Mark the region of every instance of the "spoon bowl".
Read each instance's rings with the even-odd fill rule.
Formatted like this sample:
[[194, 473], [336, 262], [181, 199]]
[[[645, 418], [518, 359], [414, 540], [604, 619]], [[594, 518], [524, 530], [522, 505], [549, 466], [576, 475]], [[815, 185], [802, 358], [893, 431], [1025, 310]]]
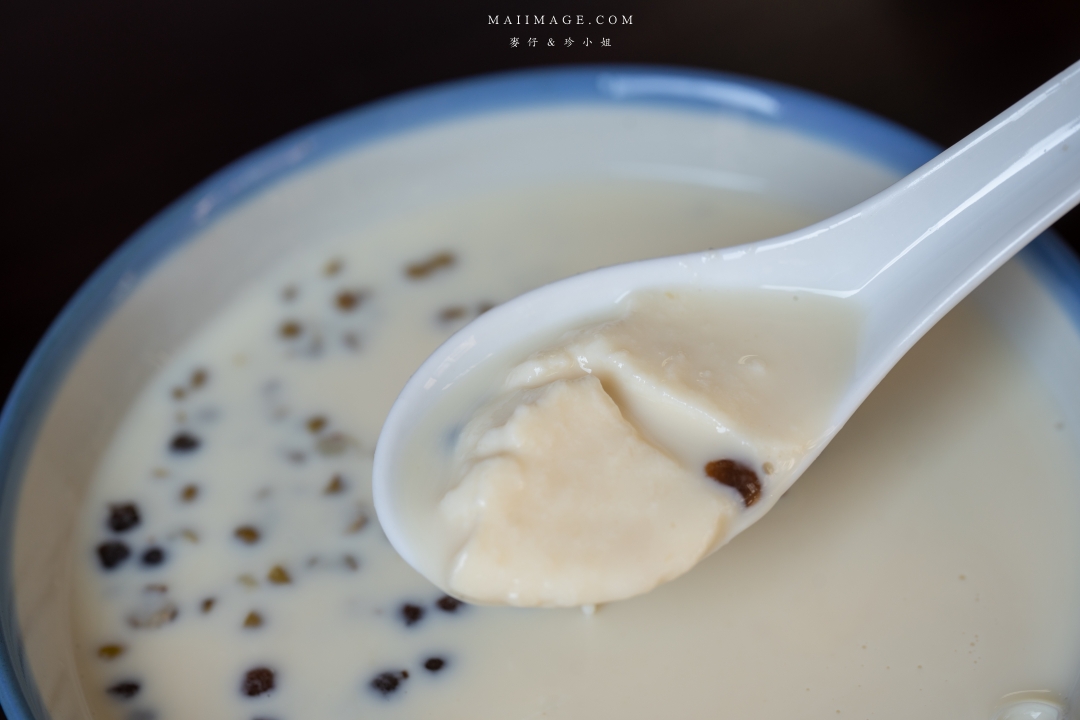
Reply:
[[[419, 485], [433, 480], [409, 471], [410, 442], [425, 418], [462, 407], [461, 396], [477, 386], [476, 378], [496, 376], [505, 357], [523, 358], [571, 329], [610, 318], [619, 302], [630, 293], [650, 289], [761, 289], [827, 295], [853, 304], [862, 318], [852, 379], [832, 411], [829, 431], [786, 477], [789, 485], [808, 467], [878, 383], [919, 338], [966, 295], [1034, 237], [1080, 201], [1080, 66], [1078, 62], [893, 186], [857, 206], [807, 228], [772, 239], [726, 249], [637, 262], [588, 272], [539, 288], [491, 310], [455, 334], [424, 362], [402, 391], [386, 419], [375, 452], [373, 484], [375, 506], [386, 535], [404, 559], [427, 576], [414, 535], [403, 519]], [[783, 487], [769, 501], [755, 504], [739, 516], [725, 541], [758, 520], [782, 493]]]

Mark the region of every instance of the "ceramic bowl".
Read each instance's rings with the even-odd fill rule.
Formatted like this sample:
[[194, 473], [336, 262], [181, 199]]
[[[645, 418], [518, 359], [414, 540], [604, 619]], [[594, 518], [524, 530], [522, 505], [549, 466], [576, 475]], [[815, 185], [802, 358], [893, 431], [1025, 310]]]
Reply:
[[[881, 190], [938, 153], [935, 145], [881, 118], [812, 94], [762, 81], [713, 73], [644, 67], [586, 67], [507, 74], [463, 81], [397, 96], [306, 127], [230, 165], [169, 206], [143, 227], [86, 282], [49, 329], [20, 376], [0, 419], [0, 703], [11, 720], [88, 718], [75, 667], [69, 603], [74, 524], [89, 476], [126, 408], [152, 373], [221, 306], [294, 249], [383, 217], [493, 188], [573, 177], [636, 177], [768, 194], [819, 217], [829, 216]], [[1074, 378], [1080, 363], [1080, 266], [1059, 240], [1046, 233], [1000, 272], [979, 295], [988, 314], [1016, 344], [1061, 405], [1071, 428], [1080, 427], [1080, 385]]]

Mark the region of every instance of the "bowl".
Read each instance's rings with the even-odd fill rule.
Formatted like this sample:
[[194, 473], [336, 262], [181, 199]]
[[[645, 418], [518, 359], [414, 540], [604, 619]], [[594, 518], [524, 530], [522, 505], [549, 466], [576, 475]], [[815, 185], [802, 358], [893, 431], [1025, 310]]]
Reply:
[[[222, 307], [296, 251], [380, 221], [513, 186], [598, 177], [668, 183], [770, 196], [804, 211], [808, 220], [829, 216], [881, 190], [938, 153], [935, 145], [885, 120], [841, 103], [764, 81], [701, 71], [612, 66], [518, 72], [452, 83], [402, 95], [336, 116], [298, 131], [230, 165], [169, 206], [134, 235], [79, 290], [47, 332], [19, 378], [0, 417], [0, 634], [0, 701], [7, 716], [18, 720], [90, 717], [74, 654], [71, 600], [77, 518], [89, 479], [125, 412], [149, 378]], [[1080, 359], [1080, 265], [1059, 240], [1046, 232], [989, 282], [976, 300], [1058, 402], [1071, 434], [1080, 426], [1080, 387], [1073, 376]], [[766, 224], [750, 230], [743, 240], [776, 234]], [[391, 400], [397, 388], [389, 381], [386, 391]]]

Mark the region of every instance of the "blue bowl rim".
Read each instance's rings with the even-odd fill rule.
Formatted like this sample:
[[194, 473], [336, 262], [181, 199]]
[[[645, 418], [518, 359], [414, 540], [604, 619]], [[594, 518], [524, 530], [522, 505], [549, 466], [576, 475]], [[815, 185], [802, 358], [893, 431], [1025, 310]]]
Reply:
[[[714, 71], [647, 65], [597, 65], [520, 70], [449, 82], [396, 95], [312, 123], [240, 158], [206, 179], [149, 220], [116, 250], [75, 293], [42, 337], [15, 383], [0, 414], [0, 547], [11, 548], [20, 485], [37, 433], [60, 382], [95, 330], [159, 262], [210, 224], [260, 192], [294, 174], [349, 150], [429, 125], [499, 111], [572, 104], [651, 106], [739, 116], [814, 137], [903, 173], [911, 172], [941, 151], [937, 145], [895, 123], [845, 103], [774, 82]], [[11, 720], [49, 717], [30, 673], [16, 619], [11, 552], [0, 554], [0, 705]], [[1080, 330], [1080, 260], [1050, 231], [1037, 239], [1020, 254]]]

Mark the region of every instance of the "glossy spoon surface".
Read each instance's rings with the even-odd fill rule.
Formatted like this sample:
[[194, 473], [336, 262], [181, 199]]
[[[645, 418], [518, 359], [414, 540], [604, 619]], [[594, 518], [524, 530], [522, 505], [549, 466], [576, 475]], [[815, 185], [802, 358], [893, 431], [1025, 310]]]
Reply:
[[[856, 305], [862, 318], [854, 374], [833, 410], [826, 439], [805, 455], [789, 477], [792, 483], [810, 464], [892, 367], [935, 323], [988, 276], [1080, 200], [1080, 63], [1076, 63], [967, 137], [886, 190], [848, 210], [802, 230], [742, 246], [631, 263], [588, 272], [534, 290], [489, 311], [457, 332], [424, 362], [402, 390], [383, 427], [375, 453], [373, 487], [376, 510], [387, 537], [405, 560], [440, 585], [426, 570], [414, 531], [405, 520], [418, 484], [435, 482], [432, 477], [407, 471], [414, 433], [426, 417], [446, 412], [447, 402], [461, 407], [460, 386], [491, 369], [491, 361], [523, 348], [539, 348], [541, 340], [610, 316], [621, 299], [640, 290], [677, 288], [780, 290], [830, 296]], [[775, 498], [746, 509], [725, 541], [758, 520], [775, 503]]]

